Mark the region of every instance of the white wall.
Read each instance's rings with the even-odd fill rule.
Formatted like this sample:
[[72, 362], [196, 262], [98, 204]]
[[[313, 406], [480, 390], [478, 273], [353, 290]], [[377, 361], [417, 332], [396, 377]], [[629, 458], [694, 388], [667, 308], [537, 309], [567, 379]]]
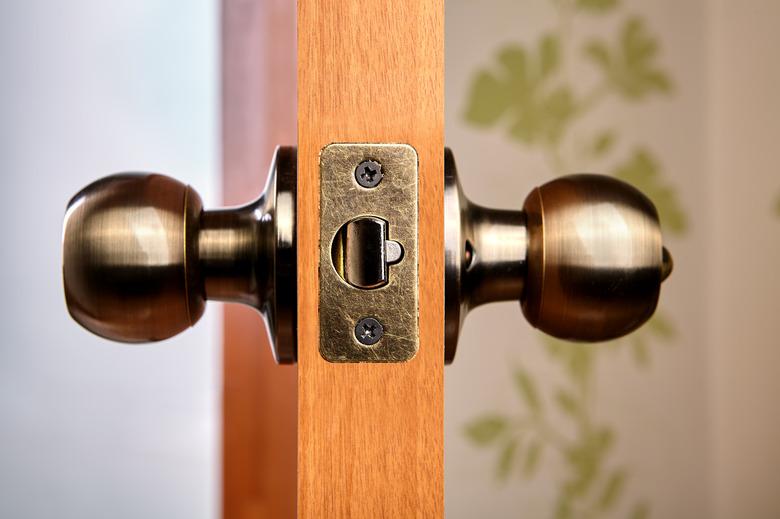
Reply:
[[0, 227], [4, 243], [0, 249], [0, 396], [0, 518], [214, 517], [219, 509], [218, 413], [219, 391], [218, 308], [212, 307], [196, 328], [160, 345], [131, 346], [112, 343], [93, 337], [68, 317], [62, 294], [60, 268], [60, 233], [65, 204], [78, 189], [99, 176], [122, 170], [153, 170], [167, 173], [195, 186], [209, 206], [218, 200], [218, 3], [214, 0], [174, 0], [72, 1], [29, 0], [0, 2]]

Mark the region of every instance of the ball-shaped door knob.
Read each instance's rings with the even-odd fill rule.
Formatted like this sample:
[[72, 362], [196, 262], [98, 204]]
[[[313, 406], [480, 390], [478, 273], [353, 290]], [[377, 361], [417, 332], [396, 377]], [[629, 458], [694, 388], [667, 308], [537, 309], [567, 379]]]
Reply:
[[293, 363], [296, 357], [296, 257], [295, 224], [297, 169], [297, 152], [293, 147], [278, 147], [274, 155], [265, 190], [257, 199], [239, 207], [204, 211], [199, 195], [190, 187], [160, 174], [117, 174], [94, 182], [74, 196], [67, 208], [63, 232], [63, 279], [67, 306], [73, 318], [91, 332], [109, 339], [126, 342], [146, 342], [166, 339], [192, 326], [202, 316], [207, 300], [241, 303], [255, 308], [265, 319], [275, 360], [281, 363]]
[[202, 205], [200, 197], [193, 189], [171, 178], [156, 174], [118, 174], [98, 180], [77, 193], [68, 205], [63, 228], [63, 279], [67, 306], [73, 318], [90, 331], [106, 338], [126, 342], [141, 342], [161, 340], [177, 334], [196, 322], [204, 311], [205, 299], [198, 269], [196, 239]]
[[630, 333], [650, 318], [656, 307], [662, 282], [671, 270], [671, 258], [664, 248], [657, 211], [651, 201], [633, 186], [614, 178], [597, 175], [573, 175], [551, 181], [533, 190], [524, 202], [528, 240], [526, 261], [527, 271], [521, 302], [524, 314], [532, 325], [549, 334], [564, 339], [592, 342], [610, 340]]
[[522, 210], [499, 210], [474, 204], [465, 196], [459, 183], [452, 153], [445, 149], [445, 334], [445, 361], [451, 362], [455, 353], [460, 326], [469, 310], [484, 304], [501, 301], [519, 301], [529, 323], [547, 334], [563, 339], [587, 342], [607, 341], [630, 333], [649, 319], [656, 308], [662, 282], [672, 271], [671, 257], [664, 247], [657, 212], [652, 202], [633, 186], [614, 178], [598, 175], [575, 175], [558, 178], [535, 189], [527, 196]]

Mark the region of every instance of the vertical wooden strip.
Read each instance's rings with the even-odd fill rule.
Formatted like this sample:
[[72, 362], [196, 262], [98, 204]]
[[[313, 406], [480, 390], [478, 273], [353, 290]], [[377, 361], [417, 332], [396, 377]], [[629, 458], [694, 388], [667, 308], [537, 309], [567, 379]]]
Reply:
[[[295, 516], [296, 492], [296, 371], [294, 367], [274, 365], [262, 319], [257, 312], [247, 307], [227, 304], [224, 316], [223, 397], [223, 516], [227, 519], [262, 518], [291, 518]], [[295, 61], [295, 4], [287, 1], [263, 2], [240, 0], [222, 0], [222, 32], [223, 182], [224, 202], [228, 205], [245, 203], [262, 191], [273, 151], [276, 144], [294, 144], [296, 136]]]
[[[443, 517], [443, 509], [443, 135], [443, 0], [298, 0], [298, 135], [299, 149], [298, 228], [299, 232], [298, 509], [300, 517]], [[420, 289], [420, 349], [414, 360], [399, 364], [328, 364], [318, 353], [318, 157], [320, 149], [332, 142], [386, 142], [409, 143], [418, 151], [420, 163], [419, 271]]]

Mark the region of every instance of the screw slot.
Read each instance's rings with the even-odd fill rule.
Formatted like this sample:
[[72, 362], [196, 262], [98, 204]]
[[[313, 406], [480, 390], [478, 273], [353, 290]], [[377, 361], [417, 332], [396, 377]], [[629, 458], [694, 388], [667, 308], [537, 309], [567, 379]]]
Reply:
[[380, 183], [384, 175], [381, 164], [374, 160], [365, 160], [358, 165], [355, 170], [355, 179], [359, 185], [365, 188], [374, 188]]
[[366, 346], [371, 346], [376, 344], [382, 339], [384, 332], [382, 324], [376, 319], [372, 317], [365, 317], [358, 321], [355, 327], [354, 334], [359, 343]]

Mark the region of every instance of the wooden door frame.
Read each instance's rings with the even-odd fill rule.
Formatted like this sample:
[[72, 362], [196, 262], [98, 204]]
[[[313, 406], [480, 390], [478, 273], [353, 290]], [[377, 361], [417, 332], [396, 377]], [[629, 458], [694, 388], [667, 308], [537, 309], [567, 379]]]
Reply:
[[[443, 163], [444, 133], [444, 0], [298, 0], [298, 298], [298, 513], [300, 517], [443, 517], [443, 401], [444, 319]], [[376, 142], [405, 143], [415, 147], [419, 157], [419, 302], [420, 348], [414, 360], [397, 364], [330, 364], [319, 354], [318, 291], [319, 223], [319, 152], [332, 142]]]

